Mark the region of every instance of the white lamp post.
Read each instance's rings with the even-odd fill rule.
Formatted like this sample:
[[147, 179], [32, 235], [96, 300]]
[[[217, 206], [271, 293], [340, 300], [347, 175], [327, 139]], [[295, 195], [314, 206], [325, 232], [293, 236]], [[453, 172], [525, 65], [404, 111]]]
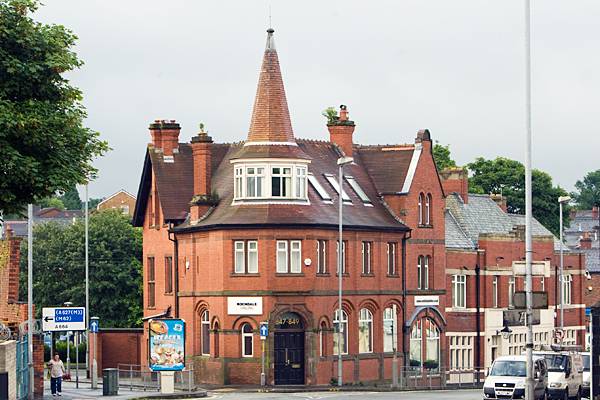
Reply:
[[559, 279], [560, 317], [560, 323], [561, 331], [564, 331], [564, 309], [563, 304], [564, 300], [563, 298], [564, 294], [563, 279], [563, 204], [568, 204], [572, 197], [566, 196], [561, 196], [558, 198], [559, 206], [559, 218], [560, 240], [560, 256]]
[[338, 333], [337, 331], [338, 339], [337, 347], [338, 353], [338, 386], [342, 386], [342, 350], [341, 346], [342, 334], [342, 281], [343, 269], [342, 271], [343, 263], [343, 236], [342, 232], [343, 202], [343, 167], [350, 164], [354, 161], [352, 157], [340, 157], [337, 161], [339, 169], [339, 217], [338, 221], [339, 235], [337, 260], [338, 268]]

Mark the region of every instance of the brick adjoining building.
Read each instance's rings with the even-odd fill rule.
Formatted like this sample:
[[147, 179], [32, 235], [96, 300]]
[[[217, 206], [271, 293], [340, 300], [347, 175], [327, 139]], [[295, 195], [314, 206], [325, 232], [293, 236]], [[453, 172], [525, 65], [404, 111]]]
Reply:
[[[419, 131], [413, 144], [365, 146], [354, 143], [355, 125], [343, 106], [338, 117], [328, 122], [329, 140], [301, 140], [294, 137], [272, 30], [269, 30], [247, 139], [236, 144], [215, 143], [206, 132], [200, 132], [188, 143], [179, 143], [180, 126], [175, 121], [158, 120], [150, 125], [152, 143], [148, 145], [133, 221], [134, 225], [143, 227], [144, 275], [144, 317], [168, 316], [186, 319], [187, 362], [193, 363], [199, 382], [234, 384], [260, 383], [261, 343], [258, 333], [259, 323], [267, 320], [271, 332], [266, 343], [266, 375], [268, 384], [326, 384], [337, 378], [337, 326], [342, 326], [343, 382], [390, 380], [393, 351], [397, 351], [401, 365], [437, 367], [445, 364], [446, 299], [445, 205], [442, 187], [432, 156], [432, 142], [428, 130]], [[338, 315], [336, 261], [341, 246], [344, 294], [342, 315]], [[337, 246], [338, 195], [344, 200], [344, 242]], [[343, 188], [337, 187], [337, 160], [343, 156], [354, 157], [354, 164], [345, 167]], [[147, 363], [147, 348], [143, 346], [142, 363]]]
[[[446, 283], [448, 298], [445, 310], [448, 322], [446, 336], [448, 343], [448, 366], [450, 370], [469, 370], [488, 367], [497, 356], [520, 354], [524, 351], [526, 330], [523, 324], [521, 312], [514, 309], [511, 298], [514, 291], [524, 291], [524, 252], [525, 216], [506, 213], [506, 201], [499, 195], [468, 194], [468, 178], [465, 170], [458, 168], [441, 172], [446, 196]], [[532, 227], [533, 235], [533, 291], [548, 291], [549, 310], [534, 310], [534, 344], [552, 344], [554, 328], [560, 326], [560, 313], [555, 314], [558, 301], [557, 272], [561, 242], [534, 218]], [[564, 318], [565, 333], [563, 344], [584, 344], [585, 334], [585, 305], [582, 288], [585, 283], [585, 255], [579, 252], [570, 251], [564, 244]], [[507, 339], [498, 332], [507, 326], [513, 331]], [[477, 327], [479, 323], [479, 349], [477, 345]]]
[[97, 206], [97, 210], [116, 209], [125, 215], [133, 216], [133, 212], [135, 208], [136, 197], [125, 190], [121, 189], [121, 190], [102, 200]]

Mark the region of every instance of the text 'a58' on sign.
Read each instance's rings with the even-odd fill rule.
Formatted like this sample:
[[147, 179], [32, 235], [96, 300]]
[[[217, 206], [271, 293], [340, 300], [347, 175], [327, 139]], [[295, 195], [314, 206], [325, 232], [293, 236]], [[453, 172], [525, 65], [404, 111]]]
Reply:
[[85, 316], [85, 307], [61, 307], [51, 308], [42, 308], [42, 331], [86, 331]]

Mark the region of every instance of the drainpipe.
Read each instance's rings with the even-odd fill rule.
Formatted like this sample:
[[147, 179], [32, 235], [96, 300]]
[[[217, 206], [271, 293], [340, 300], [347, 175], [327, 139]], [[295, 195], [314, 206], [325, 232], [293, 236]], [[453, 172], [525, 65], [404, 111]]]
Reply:
[[406, 339], [408, 331], [408, 327], [406, 325], [406, 263], [406, 247], [407, 241], [410, 237], [410, 231], [403, 236], [402, 242], [402, 255], [401, 259], [402, 267], [402, 343], [403, 361], [404, 369], [403, 373], [406, 373], [407, 367], [409, 366], [408, 359], [408, 348], [406, 343]]
[[174, 293], [175, 297], [174, 306], [174, 314], [175, 318], [179, 318], [179, 280], [178, 247], [178, 241], [176, 237], [174, 232], [172, 232], [173, 224], [169, 223], [168, 239], [173, 242], [174, 250], [173, 252], [174, 256], [174, 260], [173, 264], [174, 268]]
[[477, 364], [475, 367], [476, 369], [476, 383], [479, 384], [480, 382], [480, 378], [479, 373], [481, 365], [481, 355], [480, 336], [481, 332], [480, 323], [480, 304], [481, 300], [480, 296], [481, 292], [480, 283], [481, 276], [480, 259], [480, 254], [478, 251], [477, 256], [477, 262], [475, 267], [476, 283], [476, 297], [476, 330], [475, 353], [475, 357]]

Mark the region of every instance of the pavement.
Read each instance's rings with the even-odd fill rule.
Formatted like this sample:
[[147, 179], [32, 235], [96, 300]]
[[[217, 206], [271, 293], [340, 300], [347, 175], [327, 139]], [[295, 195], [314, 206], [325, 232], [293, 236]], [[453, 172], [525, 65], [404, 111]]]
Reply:
[[392, 399], [419, 400], [432, 399], [442, 397], [446, 400], [481, 400], [481, 389], [469, 390], [447, 390], [425, 391], [396, 392], [356, 391], [337, 391], [333, 389], [326, 391], [297, 392], [293, 393], [272, 392], [261, 390], [240, 390], [233, 388], [216, 389], [208, 392], [201, 391], [189, 393], [185, 392], [177, 392], [173, 397], [163, 395], [155, 391], [130, 390], [126, 388], [119, 388], [119, 396], [103, 396], [101, 386], [95, 390], [90, 389], [89, 382], [81, 383], [79, 390], [75, 386], [75, 382], [63, 382], [62, 397], [53, 397], [50, 393], [49, 381], [45, 381], [45, 400], [50, 399], [79, 400], [101, 399], [153, 399], [182, 398], [193, 399], [206, 398], [218, 400], [267, 400], [286, 399], [309, 400], [340, 400], [344, 399], [353, 400], [366, 398], [370, 400], [388, 400]]

